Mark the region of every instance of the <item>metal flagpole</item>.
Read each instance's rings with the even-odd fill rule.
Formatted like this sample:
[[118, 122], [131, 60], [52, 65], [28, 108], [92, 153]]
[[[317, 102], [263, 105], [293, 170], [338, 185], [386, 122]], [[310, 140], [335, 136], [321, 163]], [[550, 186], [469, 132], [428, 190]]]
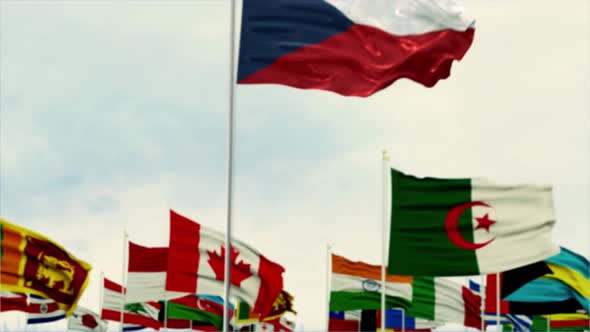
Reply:
[[[470, 281], [469, 277], [464, 277], [465, 287], [468, 287], [466, 288], [470, 289], [470, 284], [469, 279]], [[468, 331], [469, 330], [467, 326], [463, 326], [465, 327], [465, 331]]]
[[99, 295], [99, 308], [98, 312], [99, 316], [102, 316], [102, 305], [104, 301], [104, 296], [103, 292], [104, 284], [104, 273], [101, 269], [100, 271], [100, 276]]
[[329, 327], [330, 305], [330, 299], [331, 289], [330, 285], [331, 269], [331, 247], [329, 243], [326, 243], [326, 327], [326, 331], [329, 331]]
[[[0, 256], [0, 285], [2, 285], [2, 260]], [[1, 307], [2, 309], [2, 296], [0, 296], [0, 312], [2, 312]], [[0, 225], [0, 238], [2, 235], [2, 228]], [[1, 242], [0, 245], [1, 247]]]
[[[0, 255], [0, 285], [2, 285], [2, 260]], [[2, 297], [0, 292], [0, 312], [2, 312], [1, 307], [2, 309]], [[0, 227], [0, 239], [2, 238], [3, 232], [1, 224]], [[0, 244], [0, 251], [1, 249], [1, 242]]]
[[387, 249], [386, 245], [387, 239], [387, 224], [388, 220], [387, 208], [388, 210], [387, 192], [389, 185], [387, 180], [390, 166], [389, 161], [389, 157], [387, 151], [383, 149], [382, 154], [382, 224], [382, 251], [381, 274], [381, 326], [383, 330], [385, 329], [386, 289], [386, 261]]
[[480, 306], [481, 310], [480, 314], [481, 322], [481, 331], [484, 331], [485, 327], [485, 298], [486, 294], [484, 286], [485, 279], [485, 275], [481, 275], [480, 278], [480, 288], [481, 304]]
[[233, 211], [232, 207], [233, 185], [233, 176], [234, 138], [234, 58], [235, 30], [236, 0], [230, 0], [230, 17], [229, 28], [230, 32], [229, 47], [229, 98], [228, 121], [227, 154], [227, 222], [225, 232], [225, 261], [224, 284], [223, 323], [223, 332], [227, 332], [229, 325], [229, 309], [230, 265], [231, 241], [231, 226]]
[[167, 311], [168, 305], [168, 301], [166, 300], [164, 300], [164, 327], [164, 331], [167, 331], [167, 323], [168, 309]]
[[496, 273], [496, 315], [497, 331], [502, 331], [502, 328], [500, 324], [500, 293], [501, 295], [500, 288], [500, 273]]
[[551, 324], [550, 326], [551, 320], [550, 315], [547, 315], [547, 332], [550, 332], [551, 330], [550, 328]]
[[[402, 308], [401, 311], [401, 326], [402, 332], [405, 332], [405, 309]], [[385, 328], [383, 328], [382, 331], [385, 331]]]
[[120, 308], [120, 331], [123, 332], [124, 316], [124, 309], [126, 297], [126, 280], [125, 275], [126, 277], [127, 245], [128, 235], [126, 230], [124, 230], [123, 238], [123, 242], [122, 275], [121, 279], [122, 291], [121, 301]]
[[231, 228], [233, 211], [232, 208], [233, 184], [233, 169], [234, 125], [234, 80], [235, 26], [235, 0], [230, 0], [230, 30], [229, 75], [229, 97], [228, 120], [228, 138], [227, 178], [227, 212], [225, 258], [224, 267], [224, 300], [223, 323], [223, 331], [226, 332], [228, 331], [230, 308], [229, 309], [230, 277], [230, 264], [231, 242]]
[[[25, 294], [26, 298], [27, 307], [31, 305], [31, 295], [29, 294]], [[28, 321], [30, 314], [31, 313], [25, 313], [25, 329], [27, 329], [28, 325]]]

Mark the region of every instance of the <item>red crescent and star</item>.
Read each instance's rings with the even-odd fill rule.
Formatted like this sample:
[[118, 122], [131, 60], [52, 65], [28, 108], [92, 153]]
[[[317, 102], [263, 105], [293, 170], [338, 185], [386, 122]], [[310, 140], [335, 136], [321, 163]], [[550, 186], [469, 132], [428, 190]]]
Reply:
[[[466, 240], [460, 233], [458, 227], [459, 216], [466, 210], [472, 207], [477, 206], [492, 207], [489, 205], [480, 201], [475, 201], [462, 204], [456, 206], [449, 211], [446, 217], [445, 224], [446, 231], [450, 241], [458, 247], [468, 250], [475, 250], [486, 246], [495, 240], [495, 237], [485, 242], [479, 243], [473, 243]], [[487, 213], [482, 217], [476, 217], [475, 219], [478, 224], [475, 229], [485, 229], [489, 234], [490, 227], [496, 223], [496, 221], [489, 218]]]

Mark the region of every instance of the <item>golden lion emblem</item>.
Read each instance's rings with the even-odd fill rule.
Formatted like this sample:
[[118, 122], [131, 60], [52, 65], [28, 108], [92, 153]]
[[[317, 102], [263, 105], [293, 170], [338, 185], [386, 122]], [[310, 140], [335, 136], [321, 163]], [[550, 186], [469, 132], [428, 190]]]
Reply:
[[[39, 263], [35, 277], [40, 282], [46, 285], [50, 288], [69, 295], [73, 295], [74, 292], [72, 284], [74, 272], [74, 267], [67, 261], [57, 259], [56, 257], [46, 255], [44, 251], [37, 255], [37, 259]], [[27, 282], [30, 286], [31, 281]]]

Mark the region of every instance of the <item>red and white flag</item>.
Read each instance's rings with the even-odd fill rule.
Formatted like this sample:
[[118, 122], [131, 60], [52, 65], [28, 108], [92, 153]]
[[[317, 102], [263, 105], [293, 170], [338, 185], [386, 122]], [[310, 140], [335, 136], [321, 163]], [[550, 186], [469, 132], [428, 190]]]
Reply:
[[294, 322], [288, 320], [282, 316], [272, 319], [273, 320], [262, 321], [243, 326], [240, 327], [238, 331], [242, 332], [293, 332], [295, 327]]
[[16, 293], [5, 291], [0, 291], [0, 301], [1, 303], [0, 308], [0, 312], [15, 311], [28, 312], [27, 294]]
[[186, 295], [185, 293], [171, 292], [166, 292], [165, 287], [168, 262], [168, 248], [164, 247], [145, 247], [129, 241], [129, 248], [126, 302], [128, 303], [153, 301], [174, 299]]
[[[168, 268], [166, 284], [166, 290], [180, 292], [210, 294], [223, 294], [224, 286], [224, 280], [225, 238], [223, 234], [207, 228], [171, 210], [170, 215], [170, 238], [168, 256]], [[237, 240], [232, 240], [232, 249], [230, 254], [231, 266], [231, 295], [250, 304], [254, 313], [259, 313], [265, 318], [272, 309], [272, 306], [283, 288], [283, 277], [284, 267], [270, 260], [253, 248]]]
[[105, 332], [108, 326], [108, 322], [100, 318], [98, 314], [90, 310], [80, 306], [77, 306], [74, 312], [68, 320], [68, 330], [85, 331]]
[[[158, 321], [158, 316], [160, 307], [157, 302], [150, 302], [148, 303], [135, 303], [131, 304], [127, 303], [123, 307], [124, 312], [123, 323], [138, 325], [159, 330], [162, 324]], [[121, 312], [125, 289], [120, 285], [108, 279], [104, 278], [103, 285], [103, 298], [101, 316], [102, 319], [118, 322], [121, 322]]]

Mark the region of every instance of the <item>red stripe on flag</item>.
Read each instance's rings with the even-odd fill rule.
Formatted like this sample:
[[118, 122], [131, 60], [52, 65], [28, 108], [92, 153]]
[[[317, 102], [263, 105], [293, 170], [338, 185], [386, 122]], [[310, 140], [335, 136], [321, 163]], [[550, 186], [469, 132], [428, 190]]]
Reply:
[[125, 289], [122, 286], [106, 278], [104, 278], [104, 288], [118, 293], [124, 293], [123, 289]]
[[141, 246], [129, 241], [129, 259], [128, 272], [164, 272], [167, 270], [168, 252], [168, 248], [164, 247], [157, 247], [153, 248]]
[[215, 326], [209, 325], [198, 325], [203, 323], [195, 321], [191, 324], [191, 320], [181, 319], [172, 319], [168, 318], [166, 322], [166, 327], [172, 329], [188, 329], [192, 326], [192, 330], [203, 331], [219, 331]]
[[259, 276], [261, 280], [261, 283], [256, 301], [253, 311], [257, 313], [260, 313], [262, 318], [267, 317], [273, 307], [273, 304], [283, 289], [283, 281], [282, 274], [285, 270], [282, 266], [267, 259], [264, 255], [260, 255]]
[[280, 57], [268, 66], [239, 81], [239, 84], [260, 84], [265, 83], [282, 84], [301, 89], [318, 89], [332, 91], [342, 95], [366, 97], [388, 86], [400, 78], [407, 78], [431, 88], [440, 80], [449, 77], [453, 60], [461, 60], [473, 42], [475, 30], [470, 28], [463, 32], [449, 29], [414, 35], [398, 36], [374, 27], [355, 23], [348, 31], [339, 33], [316, 44], [307, 45]]
[[199, 248], [200, 238], [200, 225], [187, 218], [182, 216], [171, 210], [170, 213], [170, 237], [168, 255], [168, 266], [166, 282], [166, 290], [173, 291], [194, 293], [197, 292], [198, 271], [200, 256]]
[[[497, 299], [497, 281], [496, 274], [488, 274], [486, 280], [486, 286], [485, 307], [485, 311], [489, 313], [497, 313], [497, 305], [496, 307]], [[509, 302], [500, 300], [500, 314], [506, 314], [510, 313]], [[500, 290], [502, 287], [502, 273], [499, 273], [500, 279]]]
[[18, 311], [27, 312], [28, 310], [27, 297], [23, 295], [18, 294], [18, 296], [12, 297], [0, 297], [0, 301], [1, 303], [0, 308], [0, 312], [13, 311]]
[[161, 309], [161, 306], [159, 302], [149, 301], [151, 302], [147, 302], [147, 304], [159, 310]]
[[[196, 309], [201, 310], [218, 315], [223, 315], [223, 305], [198, 296], [198, 295], [191, 294], [186, 296], [170, 300], [170, 302]], [[233, 314], [230, 310], [230, 316]]]
[[27, 310], [28, 313], [39, 314], [51, 313], [60, 310], [59, 305], [55, 302], [51, 302], [42, 304], [38, 303], [29, 303], [28, 312]]
[[329, 320], [329, 324], [328, 331], [332, 332], [359, 331], [359, 321], [354, 320], [350, 320], [338, 319], [330, 318]]
[[464, 309], [465, 315], [464, 322], [464, 326], [476, 328], [477, 329], [481, 329], [481, 297], [473, 292], [469, 289], [465, 287], [462, 287], [462, 295], [464, 303]]
[[551, 320], [550, 323], [550, 327], [553, 328], [577, 327], [580, 327], [580, 329], [587, 328], [590, 326], [590, 322], [588, 320], [584, 319], [579, 319], [577, 320]]
[[[162, 325], [159, 321], [146, 316], [130, 313], [124, 313], [123, 322], [130, 324], [138, 325], [159, 330]], [[118, 322], [120, 322], [121, 318], [120, 311], [113, 310], [107, 309], [102, 309], [101, 316], [102, 319]]]

